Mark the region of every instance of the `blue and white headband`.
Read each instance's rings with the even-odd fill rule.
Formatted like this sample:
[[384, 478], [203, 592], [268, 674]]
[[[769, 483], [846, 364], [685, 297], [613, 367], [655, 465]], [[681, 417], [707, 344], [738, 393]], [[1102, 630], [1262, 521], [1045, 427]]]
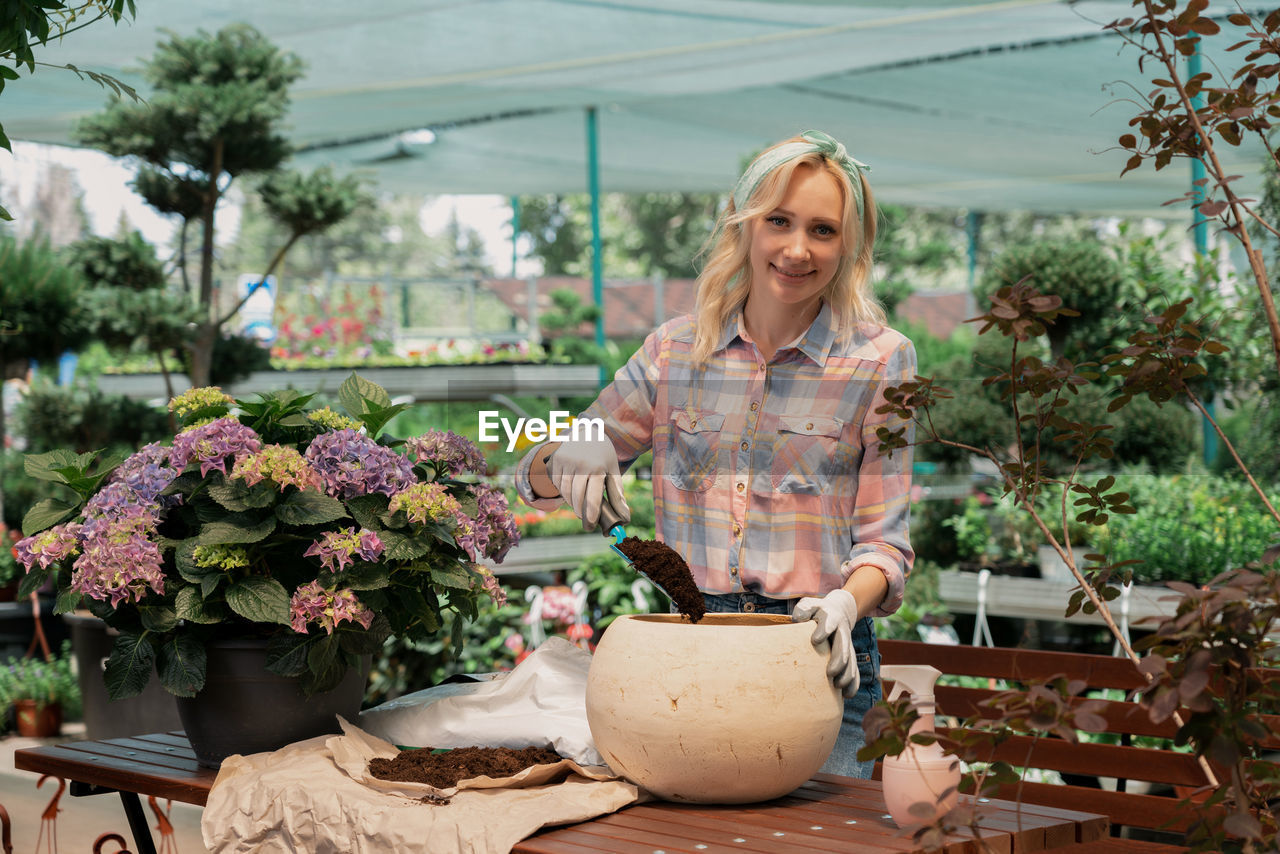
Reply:
[[860, 223], [865, 219], [864, 203], [861, 172], [871, 171], [869, 167], [848, 155], [844, 145], [822, 131], [808, 130], [799, 135], [806, 141], [783, 144], [766, 152], [753, 161], [738, 181], [733, 193], [734, 208], [741, 212], [755, 193], [763, 179], [775, 169], [787, 162], [812, 153], [817, 153], [833, 161], [845, 171], [852, 185]]

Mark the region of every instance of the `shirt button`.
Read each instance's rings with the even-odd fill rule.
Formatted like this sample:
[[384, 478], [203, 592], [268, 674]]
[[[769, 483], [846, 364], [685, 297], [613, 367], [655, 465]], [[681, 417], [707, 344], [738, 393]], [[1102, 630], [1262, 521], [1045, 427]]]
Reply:
[[733, 534], [735, 538], [741, 536], [742, 529], [740, 525], [735, 524], [733, 528]]
[[690, 426], [692, 427], [696, 427], [698, 422], [698, 418], [692, 418], [690, 421]]
[[732, 569], [731, 567], [731, 575], [735, 577], [738, 575], [738, 569], [737, 567], [733, 567]]
[[743, 441], [740, 446], [741, 450], [745, 451], [749, 449], [749, 444], [747, 441]]
[[754, 412], [758, 410], [759, 406], [759, 402], [752, 402], [750, 405], [750, 410]]
[[808, 430], [812, 430], [814, 426], [812, 422], [810, 422], [806, 424], [805, 429]]
[[739, 482], [736, 486], [737, 492], [742, 493], [745, 489], [745, 483]]

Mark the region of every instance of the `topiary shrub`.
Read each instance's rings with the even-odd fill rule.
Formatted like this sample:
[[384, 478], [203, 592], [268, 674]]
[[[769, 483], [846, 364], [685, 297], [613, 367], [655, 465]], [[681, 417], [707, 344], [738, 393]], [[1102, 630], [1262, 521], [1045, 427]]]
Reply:
[[1090, 358], [1113, 342], [1112, 320], [1124, 293], [1125, 272], [1122, 266], [1103, 245], [1091, 241], [1046, 241], [1012, 247], [996, 258], [984, 274], [977, 290], [981, 305], [1002, 287], [1013, 285], [1025, 278], [1040, 292], [1060, 296], [1064, 306], [1080, 313], [1078, 317], [1060, 317], [1047, 329], [1050, 349], [1054, 359], [1065, 354], [1075, 362]]
[[18, 407], [15, 418], [19, 433], [27, 437], [27, 453], [42, 453], [58, 448], [74, 449], [77, 453], [119, 446], [133, 447], [171, 435], [166, 413], [143, 402], [85, 387], [60, 387], [38, 382], [31, 387]]

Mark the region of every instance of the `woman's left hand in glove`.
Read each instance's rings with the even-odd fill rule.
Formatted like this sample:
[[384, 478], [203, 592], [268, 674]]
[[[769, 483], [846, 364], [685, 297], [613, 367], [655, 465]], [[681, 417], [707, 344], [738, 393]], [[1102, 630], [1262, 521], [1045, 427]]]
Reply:
[[857, 602], [849, 591], [839, 587], [821, 598], [807, 597], [799, 600], [792, 614], [793, 622], [812, 620], [816, 624], [810, 641], [816, 646], [824, 641], [829, 641], [830, 651], [827, 673], [845, 697], [851, 697], [858, 691], [860, 680], [852, 638], [852, 628], [859, 618]]

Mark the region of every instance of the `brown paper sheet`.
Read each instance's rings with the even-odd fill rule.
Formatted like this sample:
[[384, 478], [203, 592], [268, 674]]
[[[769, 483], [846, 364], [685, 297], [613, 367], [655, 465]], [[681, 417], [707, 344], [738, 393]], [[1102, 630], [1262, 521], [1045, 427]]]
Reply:
[[[504, 782], [483, 777], [461, 782], [457, 790], [441, 790], [422, 784], [378, 780], [367, 775], [368, 758], [397, 753], [397, 748], [343, 721], [344, 734], [303, 741], [274, 752], [225, 759], [211, 791], [201, 822], [205, 847], [219, 854], [291, 852], [371, 854], [388, 851], [439, 854], [507, 854], [516, 843], [544, 826], [581, 821], [615, 811], [644, 797], [635, 785], [613, 778], [605, 768], [565, 762], [526, 770]], [[420, 800], [423, 796], [449, 797], [448, 805], [431, 805]], [[560, 774], [568, 774], [560, 783], [543, 782]]]

